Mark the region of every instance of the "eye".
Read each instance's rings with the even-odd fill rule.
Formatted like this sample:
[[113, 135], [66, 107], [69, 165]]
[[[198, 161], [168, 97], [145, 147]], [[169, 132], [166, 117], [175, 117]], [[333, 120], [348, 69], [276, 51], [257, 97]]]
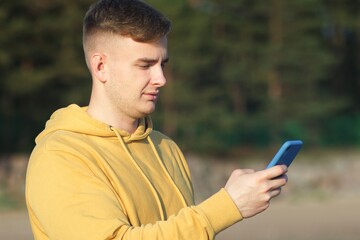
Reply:
[[169, 61], [167, 58], [166, 60], [161, 63], [161, 67], [164, 68], [166, 67]]
[[148, 65], [138, 65], [139, 68], [143, 70], [146, 70], [150, 68], [150, 65], [146, 64]]

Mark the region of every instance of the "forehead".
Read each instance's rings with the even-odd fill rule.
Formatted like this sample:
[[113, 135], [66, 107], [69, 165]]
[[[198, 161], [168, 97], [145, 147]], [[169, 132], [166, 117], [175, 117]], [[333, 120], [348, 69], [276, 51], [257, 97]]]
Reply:
[[152, 58], [167, 58], [167, 37], [165, 36], [160, 39], [156, 41], [144, 43], [145, 42], [138, 42], [128, 37], [119, 36], [114, 34], [111, 38], [107, 38], [108, 45], [107, 51], [110, 53], [117, 53], [122, 55], [126, 55], [127, 57], [136, 58], [145, 58], [143, 57]]

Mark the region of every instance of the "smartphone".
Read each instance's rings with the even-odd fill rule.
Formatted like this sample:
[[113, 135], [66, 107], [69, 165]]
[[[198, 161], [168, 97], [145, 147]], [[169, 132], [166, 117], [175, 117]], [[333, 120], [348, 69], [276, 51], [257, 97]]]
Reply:
[[265, 168], [267, 169], [276, 165], [285, 165], [289, 167], [292, 162], [300, 150], [303, 144], [304, 143], [300, 140], [290, 140], [292, 141], [287, 141], [283, 144], [267, 167]]

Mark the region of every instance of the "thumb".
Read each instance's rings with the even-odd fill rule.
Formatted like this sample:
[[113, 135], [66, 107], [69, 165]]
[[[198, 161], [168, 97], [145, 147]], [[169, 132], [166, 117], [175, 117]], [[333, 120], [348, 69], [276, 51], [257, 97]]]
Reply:
[[246, 174], [250, 174], [256, 172], [252, 169], [237, 169], [233, 171], [228, 180], [225, 186], [225, 188], [226, 188], [234, 182], [241, 176]]

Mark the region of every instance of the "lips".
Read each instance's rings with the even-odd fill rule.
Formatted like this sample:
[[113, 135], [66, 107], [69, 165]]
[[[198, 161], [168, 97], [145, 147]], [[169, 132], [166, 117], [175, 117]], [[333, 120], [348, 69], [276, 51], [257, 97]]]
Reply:
[[160, 91], [155, 91], [153, 92], [148, 92], [144, 93], [144, 97], [145, 96], [151, 100], [157, 100], [159, 92]]

